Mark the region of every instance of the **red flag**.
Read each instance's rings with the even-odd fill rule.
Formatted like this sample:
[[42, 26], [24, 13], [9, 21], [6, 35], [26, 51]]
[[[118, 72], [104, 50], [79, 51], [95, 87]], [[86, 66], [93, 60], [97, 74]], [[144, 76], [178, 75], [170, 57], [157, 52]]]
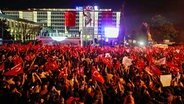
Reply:
[[72, 66], [71, 62], [69, 60], [68, 62], [68, 68], [71, 68]]
[[110, 60], [107, 62], [107, 66], [110, 70], [113, 66], [113, 65], [111, 61]]
[[67, 68], [66, 67], [61, 70], [60, 71], [58, 78], [59, 76], [59, 78], [64, 77], [68, 75], [67, 72]]
[[107, 67], [111, 69], [113, 67], [112, 60], [111, 58], [107, 58], [103, 57], [102, 60], [102, 61], [106, 66], [107, 64]]
[[182, 55], [180, 54], [176, 54], [174, 57], [175, 60], [181, 60], [182, 59]]
[[57, 70], [59, 67], [56, 61], [52, 61], [54, 62], [48, 62], [46, 66], [47, 70]]
[[120, 69], [121, 65], [121, 64], [118, 60], [115, 64], [115, 68], [116, 70]]
[[22, 46], [18, 46], [17, 48], [19, 52], [25, 52], [27, 48], [27, 47]]
[[161, 75], [162, 74], [160, 70], [157, 66], [153, 65], [149, 66], [151, 67], [147, 67], [144, 69], [148, 74], [153, 75]]
[[130, 59], [132, 59], [134, 61], [138, 59], [139, 59], [138, 56], [138, 54], [137, 56], [134, 52], [130, 57]]
[[103, 54], [98, 55], [95, 59], [95, 62], [101, 62], [103, 59]]
[[146, 57], [150, 65], [154, 63], [155, 59], [154, 61], [153, 52], [152, 50], [148, 48], [146, 51]]
[[159, 65], [163, 65], [166, 64], [166, 57], [164, 57], [160, 59], [156, 61], [155, 60], [155, 64]]
[[68, 11], [66, 12], [65, 13], [65, 26], [72, 27], [70, 26], [75, 26], [76, 24], [76, 12], [74, 11]]
[[4, 63], [5, 62], [1, 63], [0, 67], [0, 71], [4, 70]]
[[66, 100], [66, 104], [72, 104], [73, 100], [79, 100], [79, 98], [75, 98], [71, 96], [72, 97], [70, 97]]
[[95, 67], [92, 67], [92, 77], [93, 79], [98, 81], [103, 84], [104, 84], [105, 81], [104, 80], [103, 76], [97, 71]]
[[20, 64], [18, 63], [23, 63], [23, 61], [21, 57], [17, 55], [16, 54], [13, 58], [13, 61], [15, 65]]
[[143, 59], [139, 60], [138, 61], [136, 64], [136, 68], [142, 71], [142, 70], [145, 66], [145, 63]]
[[32, 42], [29, 42], [27, 45], [31, 47], [33, 44]]
[[77, 68], [77, 74], [80, 75], [84, 75], [84, 67], [79, 67], [81, 68]]
[[171, 62], [170, 62], [166, 65], [168, 65], [169, 68], [170, 66], [170, 71], [174, 72], [173, 73], [173, 74], [177, 74], [175, 73], [182, 71], [176, 66], [178, 65], [176, 65]]
[[153, 65], [150, 66], [150, 67], [152, 71], [153, 74], [157, 75], [161, 75], [162, 74], [160, 70], [157, 66]]
[[53, 70], [55, 70], [59, 68], [58, 64], [56, 62], [52, 62], [54, 63], [51, 63], [51, 66]]
[[112, 23], [113, 15], [112, 11], [104, 11], [106, 12], [102, 12], [102, 16], [103, 20], [102, 22], [105, 26], [110, 25], [111, 26], [113, 22]]
[[5, 76], [14, 76], [20, 74], [24, 73], [23, 72], [23, 68], [21, 63], [18, 64], [12, 68], [10, 68], [12, 69], [4, 73]]
[[153, 74], [150, 68], [151, 67], [146, 67], [144, 70], [150, 75], [152, 76]]
[[34, 54], [29, 54], [25, 56], [25, 60], [30, 61], [34, 58], [33, 55]]

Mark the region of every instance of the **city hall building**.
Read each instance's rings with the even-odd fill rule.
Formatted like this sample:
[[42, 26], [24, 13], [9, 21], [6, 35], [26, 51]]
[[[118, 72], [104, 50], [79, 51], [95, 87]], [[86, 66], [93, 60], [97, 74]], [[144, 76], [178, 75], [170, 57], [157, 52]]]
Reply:
[[[35, 40], [37, 35], [38, 35], [41, 28], [41, 27], [38, 23], [24, 19], [18, 18], [20, 17], [6, 15], [2, 13], [0, 13], [0, 32], [1, 30], [0, 35], [0, 44], [2, 44], [2, 42], [24, 42], [32, 40]], [[6, 32], [4, 31], [8, 31], [8, 33]], [[8, 37], [10, 38], [7, 38]]]
[[78, 35], [82, 34], [86, 36], [84, 37], [90, 39], [95, 38], [99, 39], [104, 37], [105, 33], [104, 31], [105, 29], [104, 28], [109, 26], [110, 27], [119, 28], [120, 26], [120, 11], [114, 11], [110, 9], [101, 9], [96, 6], [88, 6], [84, 7], [77, 7], [74, 9], [30, 9], [22, 11], [10, 10], [5, 10], [3, 11], [5, 15], [7, 15], [18, 18], [24, 19], [35, 22], [41, 24], [42, 24], [43, 28], [40, 33], [40, 35], [49, 36], [58, 36], [77, 37], [81, 37]]

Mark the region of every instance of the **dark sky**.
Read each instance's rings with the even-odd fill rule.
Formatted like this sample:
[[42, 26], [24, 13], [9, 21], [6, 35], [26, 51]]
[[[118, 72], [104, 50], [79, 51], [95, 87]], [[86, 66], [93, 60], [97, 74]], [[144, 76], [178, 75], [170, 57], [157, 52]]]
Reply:
[[[138, 24], [143, 20], [157, 14], [161, 14], [165, 16], [171, 20], [175, 23], [180, 25], [184, 27], [184, 0], [126, 0], [125, 11], [126, 11], [127, 23], [128, 26], [134, 25], [135, 27], [138, 26], [133, 24]], [[0, 8], [3, 9], [7, 8], [8, 9], [18, 9], [37, 8], [64, 8], [71, 7], [75, 8], [75, 6], [94, 5], [99, 5], [99, 7], [104, 8], [112, 8], [115, 10], [119, 10], [121, 6], [121, 5], [124, 0], [0, 0]], [[131, 20], [131, 24], [130, 22]]]
[[166, 17], [175, 24], [184, 29], [184, 0], [132, 0], [127, 0], [126, 17], [127, 15], [126, 21], [127, 19], [127, 28], [131, 27], [136, 28], [138, 27], [138, 23], [139, 24], [144, 20], [148, 18], [150, 18], [155, 15], [160, 14]]
[[[0, 5], [1, 9], [3, 7], [17, 8], [24, 7], [22, 8], [33, 7], [74, 7], [76, 5], [98, 4], [99, 6], [110, 7], [118, 8], [124, 0], [0, 0]], [[163, 8], [167, 7], [167, 5], [174, 7], [177, 5], [175, 4], [181, 5], [184, 0], [126, 0], [129, 5], [132, 6], [144, 6], [146, 8], [148, 7]], [[149, 6], [146, 6], [147, 5]]]

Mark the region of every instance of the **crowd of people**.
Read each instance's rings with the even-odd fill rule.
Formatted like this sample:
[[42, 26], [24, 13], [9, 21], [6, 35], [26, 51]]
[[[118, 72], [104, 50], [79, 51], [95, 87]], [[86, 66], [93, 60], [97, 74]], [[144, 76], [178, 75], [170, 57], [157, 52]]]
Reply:
[[[152, 47], [125, 47], [121, 46], [107, 47], [101, 47], [89, 46], [85, 47], [65, 45], [50, 45], [34, 44], [30, 43], [25, 45], [16, 44], [0, 45], [0, 103], [5, 104], [184, 104], [184, 76], [183, 72], [184, 66], [184, 46], [177, 46], [164, 48]], [[160, 79], [161, 75], [171, 75], [172, 77], [169, 85], [166, 87]]]

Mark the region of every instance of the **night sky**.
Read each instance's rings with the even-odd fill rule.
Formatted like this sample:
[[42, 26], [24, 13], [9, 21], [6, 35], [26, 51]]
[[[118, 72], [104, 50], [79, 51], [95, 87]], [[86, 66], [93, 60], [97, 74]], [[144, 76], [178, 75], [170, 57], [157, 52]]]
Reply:
[[[126, 0], [125, 9], [125, 13], [127, 20], [127, 27], [135, 28], [139, 26], [137, 25], [147, 18], [149, 18], [154, 15], [159, 14], [160, 14], [165, 16], [176, 24], [182, 27], [184, 27], [184, 0]], [[3, 9], [18, 9], [37, 8], [69, 8], [67, 7], [75, 8], [75, 6], [95, 5], [97, 5], [101, 8], [112, 8], [115, 10], [120, 10], [120, 8], [124, 0], [0, 0], [0, 8]]]

